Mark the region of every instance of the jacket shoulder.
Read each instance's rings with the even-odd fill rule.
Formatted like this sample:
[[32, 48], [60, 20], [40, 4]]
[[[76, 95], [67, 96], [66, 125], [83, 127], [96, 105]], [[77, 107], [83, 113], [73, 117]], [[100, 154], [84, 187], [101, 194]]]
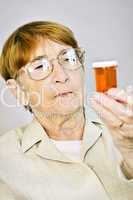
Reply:
[[14, 197], [12, 190], [8, 187], [8, 185], [4, 183], [4, 182], [0, 180], [0, 199], [3, 200], [16, 200]]
[[5, 151], [8, 147], [8, 149], [12, 147], [12, 148], [17, 145], [17, 146], [20, 145], [21, 145], [21, 141], [25, 130], [29, 124], [27, 124], [22, 126], [21, 126], [14, 129], [10, 130], [6, 132], [1, 135], [0, 136], [0, 154], [1, 152], [1, 151], [5, 149]]
[[21, 128], [18, 128], [10, 130], [7, 132], [3, 133], [0, 137], [0, 146], [3, 144], [8, 143], [10, 140], [10, 143], [12, 139], [15, 138], [18, 140], [21, 138], [22, 134]]
[[0, 181], [0, 200], [25, 200], [28, 198], [25, 198], [22, 194], [18, 193], [18, 191], [11, 190], [13, 189], [7, 184], [1, 180]]

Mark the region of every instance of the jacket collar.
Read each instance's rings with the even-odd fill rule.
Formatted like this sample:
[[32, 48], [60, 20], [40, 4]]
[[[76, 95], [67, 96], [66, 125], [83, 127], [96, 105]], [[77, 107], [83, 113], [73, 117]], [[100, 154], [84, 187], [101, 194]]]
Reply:
[[95, 144], [102, 134], [103, 130], [102, 125], [103, 127], [103, 123], [100, 119], [92, 109], [87, 107], [86, 105], [85, 108], [85, 114], [86, 122], [84, 130], [83, 140], [82, 144], [81, 153], [81, 159], [83, 160], [85, 155], [87, 151], [90, 151], [88, 150], [92, 148], [91, 147]]
[[[33, 121], [23, 129], [22, 146], [23, 153], [24, 152], [26, 152], [36, 144], [39, 143], [39, 144], [35, 151], [38, 156], [48, 159], [56, 160], [66, 162], [74, 162], [64, 156], [56, 147], [50, 139], [44, 129], [39, 122], [35, 119], [33, 119]], [[94, 111], [86, 106], [85, 107], [85, 116], [86, 122], [85, 120], [85, 125], [82, 143], [81, 154], [81, 159], [83, 159], [87, 151], [95, 144], [102, 133], [102, 123], [101, 121], [94, 112]]]

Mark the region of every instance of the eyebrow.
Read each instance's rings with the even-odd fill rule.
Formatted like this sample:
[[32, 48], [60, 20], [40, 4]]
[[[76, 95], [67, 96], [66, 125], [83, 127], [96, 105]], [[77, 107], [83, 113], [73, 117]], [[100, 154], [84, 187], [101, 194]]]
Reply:
[[30, 62], [33, 62], [41, 59], [45, 57], [48, 58], [48, 56], [44, 54], [45, 55], [40, 55], [32, 59]]
[[[34, 58], [30, 61], [31, 63], [41, 59], [44, 58], [48, 58], [48, 57], [45, 53], [44, 55], [40, 55]], [[65, 48], [67, 49], [63, 49], [59, 52], [60, 53], [58, 54], [63, 53], [63, 56], [66, 52], [65, 51], [69, 49], [69, 48]], [[70, 48], [70, 49], [71, 49], [72, 48]]]

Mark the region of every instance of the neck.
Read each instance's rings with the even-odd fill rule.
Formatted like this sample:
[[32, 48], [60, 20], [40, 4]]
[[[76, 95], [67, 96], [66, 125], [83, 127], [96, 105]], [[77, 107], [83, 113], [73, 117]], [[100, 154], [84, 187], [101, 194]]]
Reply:
[[81, 140], [83, 136], [84, 127], [85, 123], [84, 108], [82, 107], [80, 107], [73, 112], [69, 114], [65, 114], [51, 113], [42, 112], [34, 111], [34, 115], [35, 117], [44, 128], [46, 132], [49, 137], [55, 140]]

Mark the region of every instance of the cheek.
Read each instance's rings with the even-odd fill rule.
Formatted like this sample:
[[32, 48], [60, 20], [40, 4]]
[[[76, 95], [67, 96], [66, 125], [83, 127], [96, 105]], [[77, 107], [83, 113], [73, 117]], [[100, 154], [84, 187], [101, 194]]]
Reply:
[[50, 84], [42, 82], [38, 82], [38, 84], [36, 81], [36, 84], [33, 84], [30, 86], [28, 94], [29, 94], [29, 101], [31, 106], [35, 108], [39, 108], [38, 109], [43, 107], [48, 109], [49, 108], [54, 104], [55, 94], [55, 93], [51, 86], [50, 85]]
[[73, 89], [77, 90], [81, 90], [84, 86], [84, 73], [83, 69], [80, 69], [76, 71], [72, 74], [70, 74], [70, 77], [71, 83], [73, 87]]

